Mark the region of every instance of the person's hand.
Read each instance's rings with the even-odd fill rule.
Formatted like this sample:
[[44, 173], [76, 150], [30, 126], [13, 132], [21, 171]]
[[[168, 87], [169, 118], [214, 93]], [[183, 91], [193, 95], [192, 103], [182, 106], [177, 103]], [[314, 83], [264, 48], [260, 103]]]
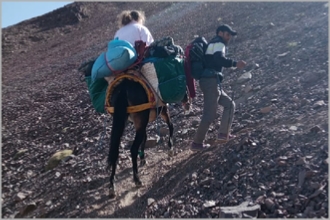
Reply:
[[236, 67], [240, 69], [242, 69], [246, 66], [246, 62], [242, 60], [241, 60], [237, 62]]

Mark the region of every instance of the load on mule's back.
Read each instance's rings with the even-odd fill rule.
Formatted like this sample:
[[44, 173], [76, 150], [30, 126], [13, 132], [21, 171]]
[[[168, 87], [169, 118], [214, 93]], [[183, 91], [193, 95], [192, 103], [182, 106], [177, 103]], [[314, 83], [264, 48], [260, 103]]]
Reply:
[[[178, 46], [174, 45], [173, 39], [169, 38], [156, 42], [152, 45], [153, 40], [152, 36], [147, 28], [143, 25], [144, 19], [143, 13], [138, 11], [124, 11], [119, 16], [120, 28], [115, 35], [115, 40], [110, 41], [108, 45], [108, 51], [101, 54], [95, 61], [91, 61], [79, 69], [85, 72], [86, 81], [89, 87], [91, 97], [93, 105], [97, 111], [103, 113], [105, 109], [108, 113], [112, 114], [113, 118], [110, 146], [108, 161], [111, 168], [110, 183], [110, 197], [115, 196], [114, 183], [114, 179], [119, 151], [120, 140], [125, 128], [125, 124], [128, 119], [133, 122], [136, 133], [131, 149], [134, 182], [138, 187], [142, 184], [138, 176], [137, 155], [139, 154], [142, 166], [145, 162], [144, 157], [144, 146], [147, 139], [146, 127], [149, 121], [155, 120], [158, 114], [162, 117], [169, 127], [169, 135], [168, 146], [171, 151], [173, 144], [172, 138], [173, 134], [173, 126], [166, 103], [171, 102], [183, 101], [183, 103], [187, 103], [189, 98], [186, 93], [186, 85], [183, 63], [183, 50]], [[100, 110], [99, 100], [103, 99], [103, 109]], [[98, 90], [95, 93], [91, 89]], [[165, 41], [170, 42], [163, 45]], [[97, 83], [100, 87], [95, 86]], [[98, 104], [95, 103], [97, 99]]]

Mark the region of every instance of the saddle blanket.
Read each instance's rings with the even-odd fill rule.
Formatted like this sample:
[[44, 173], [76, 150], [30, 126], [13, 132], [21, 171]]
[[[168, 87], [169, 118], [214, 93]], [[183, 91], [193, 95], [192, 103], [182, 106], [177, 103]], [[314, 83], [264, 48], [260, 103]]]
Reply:
[[[144, 76], [146, 80], [149, 84], [152, 89], [156, 99], [156, 103], [159, 103], [158, 107], [164, 105], [163, 100], [161, 96], [160, 92], [158, 88], [159, 83], [158, 80], [156, 71], [154, 66], [153, 63], [146, 63], [142, 66], [141, 71], [142, 75]], [[104, 77], [108, 82], [109, 86], [113, 80], [114, 80], [115, 76], [111, 75], [113, 76]]]

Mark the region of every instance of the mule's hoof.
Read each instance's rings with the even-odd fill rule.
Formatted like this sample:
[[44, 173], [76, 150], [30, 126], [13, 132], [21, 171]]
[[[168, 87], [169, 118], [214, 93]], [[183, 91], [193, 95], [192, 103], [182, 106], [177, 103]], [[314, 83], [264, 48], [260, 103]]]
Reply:
[[115, 190], [110, 188], [109, 191], [109, 198], [112, 199], [116, 197]]
[[175, 152], [174, 151], [173, 149], [172, 149], [168, 151], [168, 155], [169, 157], [173, 157]]
[[144, 159], [143, 158], [140, 162], [140, 166], [144, 166], [146, 164], [146, 160]]
[[136, 188], [137, 187], [141, 187], [142, 186], [142, 182], [139, 180], [135, 181]]

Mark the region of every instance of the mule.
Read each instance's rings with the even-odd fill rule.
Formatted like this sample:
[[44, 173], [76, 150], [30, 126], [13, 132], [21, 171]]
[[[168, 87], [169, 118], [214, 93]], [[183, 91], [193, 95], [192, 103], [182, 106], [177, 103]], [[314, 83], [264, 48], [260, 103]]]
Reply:
[[[148, 123], [154, 121], [160, 114], [161, 118], [167, 123], [169, 130], [169, 138], [168, 142], [169, 152], [170, 156], [173, 152], [173, 125], [170, 118], [169, 110], [166, 104], [159, 107], [149, 108], [131, 113], [126, 112], [128, 107], [141, 105], [149, 102], [148, 95], [144, 87], [138, 82], [128, 79], [124, 79], [113, 88], [112, 94], [108, 100], [107, 100], [114, 109], [112, 114], [113, 118], [108, 159], [109, 168], [111, 168], [109, 197], [115, 197], [115, 192], [114, 179], [116, 171], [116, 167], [119, 154], [119, 148], [121, 139], [128, 119], [133, 122], [136, 132], [134, 140], [130, 150], [132, 159], [133, 175], [133, 179], [137, 187], [143, 185], [138, 174], [137, 157], [139, 153], [140, 165], [142, 166], [145, 164], [144, 151], [147, 135], [146, 131]], [[94, 60], [83, 63], [78, 70], [84, 73], [85, 77], [91, 76], [91, 70], [95, 60]], [[183, 99], [181, 102], [185, 111], [190, 109], [190, 98], [189, 89], [187, 89]], [[144, 54], [143, 52], [138, 54]], [[139, 147], [140, 149], [140, 155], [139, 152]]]
[[[114, 89], [109, 101], [114, 108], [112, 129], [111, 132], [110, 148], [108, 158], [108, 163], [111, 168], [109, 197], [115, 197], [114, 177], [116, 172], [116, 166], [119, 154], [119, 149], [121, 138], [123, 134], [127, 120], [130, 119], [134, 125], [136, 134], [132, 145], [130, 149], [132, 159], [133, 173], [133, 179], [136, 186], [141, 186], [142, 184], [138, 174], [137, 157], [139, 153], [140, 165], [142, 166], [145, 164], [144, 151], [145, 144], [147, 139], [147, 135], [146, 131], [148, 123], [154, 121], [160, 114], [161, 118], [167, 123], [169, 130], [169, 137], [168, 144], [170, 155], [173, 151], [172, 147], [173, 145], [173, 123], [171, 122], [169, 110], [167, 105], [155, 108], [148, 109], [132, 113], [127, 113], [127, 107], [140, 105], [148, 102], [148, 97], [146, 92], [140, 83], [127, 79], [123, 79]], [[188, 95], [186, 93], [182, 101], [181, 101], [186, 111], [190, 105]], [[139, 147], [140, 149], [140, 155], [139, 152]]]

